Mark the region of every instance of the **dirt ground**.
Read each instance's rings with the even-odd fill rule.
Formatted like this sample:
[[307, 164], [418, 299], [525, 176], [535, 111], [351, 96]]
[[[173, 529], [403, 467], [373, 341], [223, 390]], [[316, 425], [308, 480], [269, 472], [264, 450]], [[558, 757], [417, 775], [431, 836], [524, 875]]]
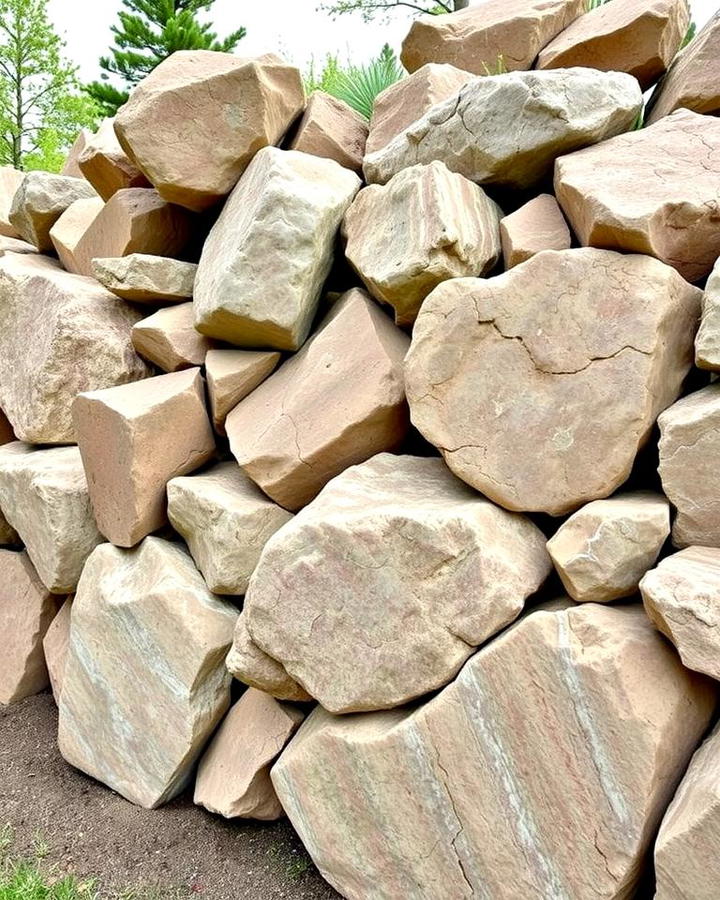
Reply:
[[106, 788], [66, 765], [56, 749], [57, 712], [50, 693], [45, 693], [0, 710], [0, 828], [7, 823], [15, 830], [14, 855], [31, 855], [39, 842], [48, 846], [45, 864], [81, 878], [97, 877], [102, 898], [129, 895], [134, 900], [193, 897], [203, 897], [209, 900], [323, 900], [340, 896], [321, 879], [287, 820], [268, 825], [230, 823], [195, 806], [187, 794], [155, 812], [137, 808]]

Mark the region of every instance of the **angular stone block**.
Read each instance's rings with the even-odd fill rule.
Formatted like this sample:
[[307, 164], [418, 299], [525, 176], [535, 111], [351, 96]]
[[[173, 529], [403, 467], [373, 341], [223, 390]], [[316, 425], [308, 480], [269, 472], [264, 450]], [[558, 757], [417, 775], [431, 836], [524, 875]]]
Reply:
[[563, 250], [570, 249], [572, 241], [571, 234], [561, 210], [554, 197], [548, 194], [542, 194], [500, 220], [500, 232], [505, 268], [509, 269], [543, 250]]
[[135, 324], [132, 330], [132, 339], [133, 345], [138, 354], [165, 372], [174, 372], [194, 366], [202, 366], [208, 352], [216, 346], [216, 342], [202, 335], [195, 329], [193, 303], [187, 302], [162, 309]]
[[75, 256], [76, 248], [92, 223], [104, 208], [104, 202], [99, 196], [75, 201], [59, 218], [50, 231], [50, 238], [62, 265], [69, 272], [77, 274], [90, 275], [88, 271], [83, 271]]
[[79, 165], [78, 161], [92, 133], [84, 127], [78, 134], [74, 142], [69, 151], [60, 173], [62, 175], [80, 178], [84, 177]]
[[225, 419], [231, 410], [274, 371], [280, 361], [281, 356], [280, 352], [229, 350], [209, 350], [205, 360], [208, 393], [215, 430], [220, 434], [225, 434]]
[[154, 305], [186, 301], [192, 299], [194, 283], [197, 270], [196, 264], [170, 258], [138, 253], [133, 253], [124, 257], [92, 259], [92, 275], [110, 291], [123, 299], [137, 303], [146, 303]]
[[346, 103], [322, 91], [315, 91], [310, 97], [306, 109], [289, 146], [290, 149], [334, 160], [344, 167], [357, 172], [361, 172], [368, 131], [368, 125], [366, 120]]
[[149, 181], [129, 158], [120, 145], [114, 131], [114, 119], [109, 118], [102, 121], [97, 132], [89, 136], [81, 153], [78, 158], [78, 166], [85, 179], [92, 185], [103, 200], [107, 201], [119, 190], [136, 187], [150, 187]]
[[76, 200], [93, 198], [97, 196], [93, 188], [86, 181], [68, 176], [55, 175], [47, 172], [33, 171], [25, 175], [14, 196], [9, 217], [11, 223], [21, 237], [42, 252], [52, 252], [53, 248], [50, 232], [53, 226], [60, 217]]
[[702, 369], [714, 371], [720, 370], [720, 259], [715, 265], [706, 283], [702, 306], [702, 313], [700, 327], [696, 337], [695, 348], [695, 365]]
[[43, 642], [43, 649], [51, 687], [56, 704], [59, 704], [63, 683], [69, 645], [72, 607], [73, 597], [68, 597], [65, 601], [47, 629]]

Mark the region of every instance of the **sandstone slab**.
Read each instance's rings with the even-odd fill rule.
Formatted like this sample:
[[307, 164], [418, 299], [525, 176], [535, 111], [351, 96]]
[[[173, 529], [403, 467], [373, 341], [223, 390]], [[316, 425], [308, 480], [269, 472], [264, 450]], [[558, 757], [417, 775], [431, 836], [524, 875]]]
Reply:
[[695, 349], [695, 363], [699, 368], [714, 371], [720, 370], [720, 259], [718, 259], [706, 283], [702, 306], [702, 313], [700, 327], [696, 336]]
[[56, 704], [59, 704], [63, 683], [69, 645], [72, 608], [73, 597], [68, 597], [63, 604], [53, 619], [45, 634], [43, 641], [43, 650], [51, 687]]
[[195, 329], [193, 303], [187, 302], [161, 309], [133, 325], [132, 338], [133, 345], [138, 354], [165, 372], [173, 372], [195, 366], [202, 366], [208, 352], [216, 346], [216, 342], [202, 335]]
[[322, 91], [316, 91], [310, 96], [306, 109], [289, 146], [290, 149], [333, 160], [344, 167], [357, 172], [361, 172], [368, 131], [368, 122], [346, 103]]
[[20, 233], [10, 221], [10, 213], [14, 197], [24, 178], [24, 173], [15, 169], [11, 166], [0, 166], [0, 235], [12, 238], [20, 238]]
[[123, 299], [137, 303], [145, 303], [156, 305], [187, 301], [192, 298], [197, 265], [189, 262], [141, 253], [132, 253], [124, 257], [104, 258], [96, 258], [92, 260], [92, 275], [110, 291]]
[[104, 202], [99, 196], [75, 201], [59, 218], [50, 231], [50, 239], [63, 267], [69, 272], [77, 274], [89, 275], [75, 257], [76, 248], [92, 223], [104, 208]]
[[31, 254], [38, 254], [37, 248], [25, 241], [16, 238], [0, 236], [0, 258], [8, 253]]
[[559, 205], [553, 196], [548, 194], [542, 194], [522, 206], [518, 210], [502, 218], [500, 222], [500, 232], [505, 269], [509, 269], [543, 250], [563, 250], [570, 249], [572, 241], [571, 234]]
[[69, 176], [55, 175], [47, 172], [33, 171], [25, 175], [14, 196], [9, 217], [11, 223], [21, 237], [42, 252], [52, 252], [53, 248], [50, 232], [54, 224], [65, 211], [77, 200], [96, 197], [96, 192], [86, 181]]
[[94, 188], [104, 201], [108, 201], [118, 190], [136, 187], [150, 187], [150, 183], [135, 164], [131, 161], [121, 147], [114, 130], [114, 119], [109, 118], [102, 121], [97, 132], [89, 136], [81, 153], [78, 158], [78, 166], [83, 176]]
[[208, 393], [215, 430], [220, 434], [225, 434], [225, 420], [230, 411], [276, 369], [281, 357], [280, 352], [266, 351], [250, 351], [223, 349], [208, 351], [205, 360]]
[[78, 161], [92, 134], [90, 130], [83, 128], [78, 134], [69, 151], [60, 173], [62, 175], [80, 178], [84, 177], [79, 165]]

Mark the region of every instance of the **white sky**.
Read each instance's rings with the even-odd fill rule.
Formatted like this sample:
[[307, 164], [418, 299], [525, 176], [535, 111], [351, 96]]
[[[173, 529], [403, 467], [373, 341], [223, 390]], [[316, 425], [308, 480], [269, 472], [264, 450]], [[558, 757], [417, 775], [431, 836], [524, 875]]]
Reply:
[[[366, 60], [378, 53], [383, 43], [387, 42], [398, 49], [413, 16], [410, 11], [394, 12], [389, 22], [378, 19], [366, 25], [360, 17], [345, 15], [334, 20], [326, 13], [316, 11], [322, 0], [217, 0], [211, 12], [215, 30], [222, 35], [243, 24], [249, 33], [238, 47], [238, 53], [250, 56], [269, 51], [278, 52], [304, 69], [312, 57], [322, 63], [327, 53], [339, 51], [340, 55], [358, 61]], [[54, 22], [67, 41], [67, 56], [80, 67], [80, 75], [83, 80], [93, 80], [99, 76], [98, 58], [107, 52], [111, 42], [110, 26], [115, 23], [117, 13], [122, 7], [121, 0], [50, 0], [49, 9]], [[700, 28], [715, 11], [719, 0], [691, 0], [693, 15]]]

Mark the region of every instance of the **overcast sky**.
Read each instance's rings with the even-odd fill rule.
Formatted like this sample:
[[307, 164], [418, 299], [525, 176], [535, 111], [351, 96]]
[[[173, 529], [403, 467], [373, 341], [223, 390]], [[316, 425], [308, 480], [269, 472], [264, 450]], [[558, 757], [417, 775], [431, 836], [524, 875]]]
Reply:
[[[304, 69], [312, 57], [321, 62], [329, 52], [339, 51], [341, 56], [363, 61], [377, 54], [383, 43], [388, 42], [398, 49], [413, 15], [409, 12], [394, 12], [389, 22], [378, 20], [366, 25], [360, 17], [345, 15], [334, 20], [326, 13], [316, 11], [322, 0], [216, 0], [211, 14], [217, 32], [224, 34], [243, 24], [249, 33], [238, 47], [238, 53], [249, 56], [268, 51], [279, 52]], [[110, 28], [122, 6], [121, 0], [50, 0], [49, 6], [54, 22], [67, 41], [67, 56], [80, 66], [83, 80], [93, 80], [99, 76], [98, 58], [107, 51], [112, 39]], [[700, 27], [716, 10], [719, 0], [691, 0], [695, 19]]]

